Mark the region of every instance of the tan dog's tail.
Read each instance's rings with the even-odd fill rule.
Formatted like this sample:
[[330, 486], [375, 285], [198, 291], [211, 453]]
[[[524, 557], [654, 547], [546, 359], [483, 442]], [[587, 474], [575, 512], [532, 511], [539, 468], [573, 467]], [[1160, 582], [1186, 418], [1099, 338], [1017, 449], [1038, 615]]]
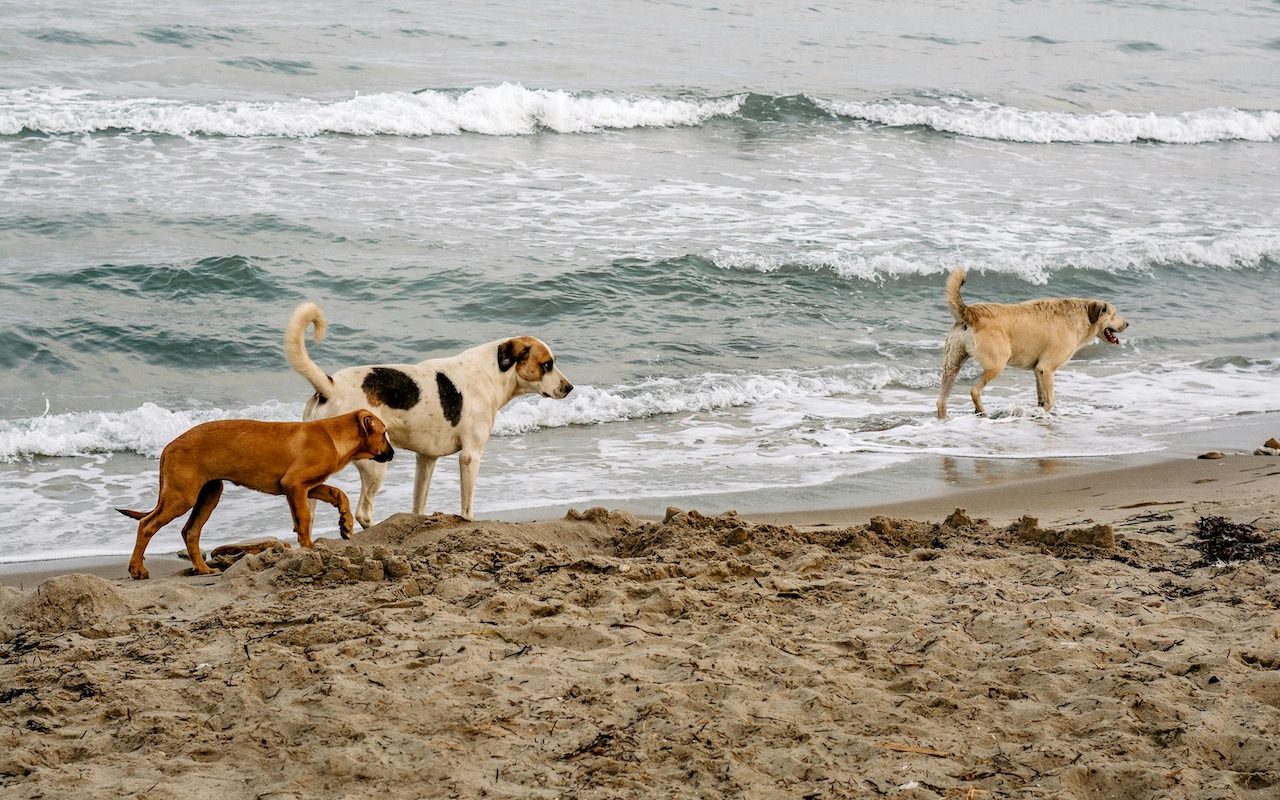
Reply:
[[123, 509], [115, 509], [123, 514], [136, 520], [140, 520], [151, 512]]
[[327, 399], [332, 389], [332, 379], [310, 358], [305, 345], [305, 334], [309, 325], [314, 325], [313, 341], [317, 343], [321, 341], [326, 331], [326, 321], [319, 307], [313, 302], [303, 302], [296, 307], [287, 326], [284, 339], [284, 347], [286, 358], [290, 366], [312, 384], [319, 396]]
[[958, 324], [966, 324], [968, 307], [961, 298], [960, 289], [965, 281], [966, 271], [962, 268], [958, 268], [951, 271], [946, 282], [946, 288], [947, 302]]

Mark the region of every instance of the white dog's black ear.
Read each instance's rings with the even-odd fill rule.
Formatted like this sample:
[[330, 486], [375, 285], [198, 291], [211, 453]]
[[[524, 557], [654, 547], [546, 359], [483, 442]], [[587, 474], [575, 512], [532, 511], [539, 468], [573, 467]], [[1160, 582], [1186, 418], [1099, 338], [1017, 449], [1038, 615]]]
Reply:
[[497, 361], [500, 372], [505, 372], [509, 370], [527, 356], [530, 348], [526, 345], [517, 351], [517, 340], [513, 339], [504, 342], [499, 345], [497, 351]]
[[1107, 303], [1095, 300], [1089, 302], [1087, 306], [1088, 316], [1090, 324], [1096, 324], [1102, 316], [1107, 311]]

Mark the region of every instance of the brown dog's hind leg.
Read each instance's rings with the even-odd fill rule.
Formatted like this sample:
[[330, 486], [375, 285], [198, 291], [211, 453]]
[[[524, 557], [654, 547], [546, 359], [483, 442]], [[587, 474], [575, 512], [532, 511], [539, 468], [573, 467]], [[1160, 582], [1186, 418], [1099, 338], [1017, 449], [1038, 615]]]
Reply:
[[353, 520], [347, 495], [336, 487], [324, 483], [311, 489], [308, 494], [309, 498], [325, 502], [336, 507], [339, 512], [339, 531], [343, 539], [349, 539], [353, 529]]
[[182, 529], [182, 536], [195, 573], [203, 575], [219, 574], [220, 570], [209, 567], [204, 560], [199, 543], [202, 529], [219, 501], [223, 490], [223, 481], [214, 480], [207, 483], [201, 488], [190, 516]]
[[135, 544], [128, 565], [129, 575], [136, 580], [146, 580], [150, 575], [144, 565], [144, 554], [151, 538], [163, 527], [193, 507], [194, 501], [188, 497], [166, 492], [162, 483], [159, 501], [156, 507], [139, 521]]

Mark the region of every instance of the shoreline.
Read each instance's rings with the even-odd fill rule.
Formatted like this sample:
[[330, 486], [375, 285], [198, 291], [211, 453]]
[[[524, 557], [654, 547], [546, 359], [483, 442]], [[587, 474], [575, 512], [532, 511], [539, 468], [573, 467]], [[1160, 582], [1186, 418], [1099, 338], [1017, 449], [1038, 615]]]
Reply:
[[[939, 521], [959, 507], [974, 518], [988, 519], [993, 525], [1006, 524], [1026, 515], [1037, 518], [1043, 525], [1115, 524], [1144, 510], [1189, 510], [1207, 516], [1228, 507], [1253, 515], [1275, 514], [1273, 502], [1280, 481], [1267, 482], [1267, 477], [1280, 476], [1280, 457], [1236, 454], [1217, 459], [1186, 457], [1155, 459], [1145, 463], [1091, 470], [1086, 462], [1064, 465], [1058, 460], [1029, 469], [1024, 465], [1003, 473], [998, 463], [983, 484], [949, 489], [922, 496], [832, 508], [740, 511], [732, 502], [703, 502], [675, 507], [711, 515], [733, 510], [754, 523], [814, 527], [861, 525], [877, 515], [923, 521]], [[79, 573], [128, 582], [127, 553], [0, 563], [0, 585], [27, 591], [50, 577]], [[580, 511], [597, 506], [630, 513], [642, 519], [661, 519], [668, 505], [663, 499], [650, 502], [588, 503], [524, 513], [499, 513], [476, 521], [537, 525], [554, 522], [573, 508]], [[189, 567], [189, 560], [160, 547], [145, 557], [153, 578], [178, 576]], [[321, 536], [316, 541], [342, 542], [335, 537]], [[980, 460], [971, 460], [974, 471], [981, 472]]]

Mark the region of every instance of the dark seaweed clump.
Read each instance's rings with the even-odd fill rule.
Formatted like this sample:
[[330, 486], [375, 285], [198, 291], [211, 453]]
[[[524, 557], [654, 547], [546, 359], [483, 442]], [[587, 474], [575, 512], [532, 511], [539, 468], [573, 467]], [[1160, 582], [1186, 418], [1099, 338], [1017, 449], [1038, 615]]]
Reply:
[[1191, 546], [1201, 554], [1201, 559], [1192, 566], [1198, 567], [1226, 563], [1260, 560], [1267, 562], [1280, 562], [1280, 542], [1266, 542], [1266, 536], [1252, 524], [1231, 522], [1223, 517], [1211, 516], [1201, 518], [1196, 522], [1194, 535], [1198, 539]]

